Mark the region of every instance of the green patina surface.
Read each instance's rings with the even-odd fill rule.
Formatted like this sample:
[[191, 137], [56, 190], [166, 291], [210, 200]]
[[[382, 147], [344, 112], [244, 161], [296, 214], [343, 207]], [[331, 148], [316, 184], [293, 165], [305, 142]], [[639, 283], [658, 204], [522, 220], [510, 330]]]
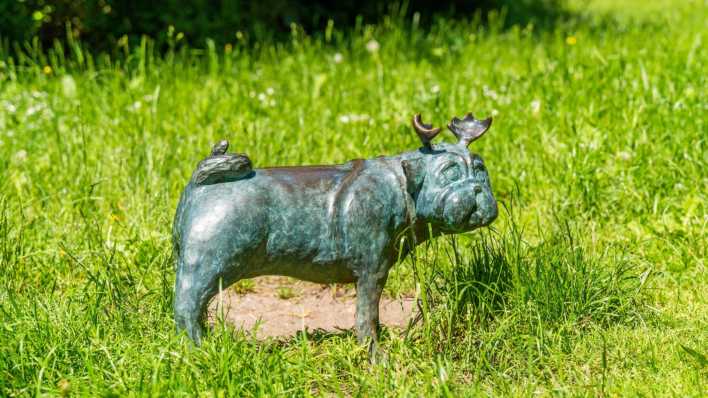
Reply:
[[[320, 283], [357, 283], [356, 330], [360, 342], [370, 339], [374, 350], [379, 320], [379, 301], [391, 267], [431, 235], [470, 231], [489, 224], [497, 217], [497, 205], [493, 195], [488, 174], [481, 158], [466, 147], [488, 129], [492, 119], [481, 125], [470, 114], [463, 121], [455, 118], [449, 128], [460, 138], [457, 144], [430, 144], [430, 139], [440, 131], [425, 131], [413, 122], [420, 134], [427, 134], [420, 149], [395, 156], [353, 161], [343, 165], [255, 169], [245, 168], [235, 176], [231, 167], [211, 167], [224, 158], [244, 159], [243, 155], [225, 155], [227, 143], [200, 164], [194, 174], [205, 176], [190, 181], [182, 195], [176, 213], [173, 230], [177, 270], [175, 286], [175, 320], [178, 330], [184, 329], [197, 343], [201, 342], [201, 319], [210, 300], [218, 291], [242, 279], [265, 275], [283, 275]], [[406, 245], [401, 246], [400, 237], [408, 237]], [[200, 183], [208, 180], [223, 181], [218, 183]]]

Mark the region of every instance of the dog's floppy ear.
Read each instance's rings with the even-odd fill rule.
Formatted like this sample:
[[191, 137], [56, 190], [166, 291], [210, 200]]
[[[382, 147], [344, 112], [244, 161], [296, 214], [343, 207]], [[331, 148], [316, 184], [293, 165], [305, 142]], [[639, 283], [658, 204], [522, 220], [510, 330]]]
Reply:
[[419, 192], [425, 177], [424, 166], [424, 161], [421, 159], [409, 159], [407, 160], [402, 160], [401, 165], [406, 178], [406, 190], [416, 199]]

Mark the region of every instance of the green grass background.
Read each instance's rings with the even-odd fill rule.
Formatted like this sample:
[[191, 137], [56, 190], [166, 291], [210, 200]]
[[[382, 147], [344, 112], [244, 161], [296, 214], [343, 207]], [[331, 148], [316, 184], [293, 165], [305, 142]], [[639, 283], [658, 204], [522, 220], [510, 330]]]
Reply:
[[[293, 28], [292, 41], [241, 46], [237, 38], [230, 48], [182, 49], [158, 56], [149, 40], [123, 47], [124, 57], [93, 56], [74, 41], [67, 51], [27, 45], [22, 55], [0, 59], [0, 395], [105, 395], [258, 396], [285, 395], [406, 396], [443, 395], [704, 396], [708, 382], [708, 278], [706, 274], [708, 165], [706, 138], [706, 3], [702, 1], [602, 1], [570, 5], [572, 13], [550, 26], [506, 26], [503, 13], [490, 13], [488, 21], [439, 19], [426, 31], [395, 15], [376, 25], [344, 32], [335, 28], [314, 39]], [[387, 358], [372, 367], [351, 333], [301, 335], [291, 340], [258, 342], [219, 323], [199, 350], [175, 333], [171, 316], [173, 269], [169, 231], [178, 196], [196, 164], [219, 138], [229, 138], [233, 150], [247, 153], [258, 166], [339, 163], [350, 159], [402, 152], [420, 145], [408, 122], [415, 111], [439, 126], [467, 111], [495, 118], [491, 131], [471, 147], [485, 158], [497, 198], [505, 207], [493, 228], [429, 243], [394, 270], [386, 294], [414, 293], [421, 299], [422, 319], [404, 333], [385, 331], [381, 345]]]

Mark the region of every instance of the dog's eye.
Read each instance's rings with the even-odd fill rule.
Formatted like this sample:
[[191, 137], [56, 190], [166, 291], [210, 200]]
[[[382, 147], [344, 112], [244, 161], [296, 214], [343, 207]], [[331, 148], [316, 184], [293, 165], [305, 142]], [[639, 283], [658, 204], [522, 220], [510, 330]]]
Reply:
[[454, 164], [443, 169], [442, 174], [445, 182], [449, 182], [448, 183], [456, 181], [460, 179], [462, 174], [458, 165]]

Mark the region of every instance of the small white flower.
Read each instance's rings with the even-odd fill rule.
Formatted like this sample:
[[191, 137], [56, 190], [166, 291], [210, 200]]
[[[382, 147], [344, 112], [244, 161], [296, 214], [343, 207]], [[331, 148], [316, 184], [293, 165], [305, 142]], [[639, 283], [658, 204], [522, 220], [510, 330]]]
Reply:
[[366, 49], [371, 53], [376, 53], [380, 49], [380, 45], [375, 39], [371, 39], [370, 41], [366, 43]]
[[630, 160], [632, 157], [631, 153], [630, 153], [626, 151], [622, 151], [618, 153], [618, 157], [623, 160]]
[[259, 93], [258, 96], [258, 100], [262, 102], [265, 102], [267, 98], [265, 94], [263, 93]]
[[272, 87], [268, 87], [266, 90], [267, 95], [273, 95], [274, 93], [274, 88]]
[[340, 53], [338, 52], [334, 54], [333, 59], [336, 64], [338, 64], [342, 62], [343, 60], [343, 55]]
[[345, 115], [341, 115], [339, 118], [340, 122], [347, 124], [346, 123], [366, 122], [371, 120], [370, 116], [366, 114], [347, 114]]
[[77, 87], [75, 82], [71, 75], [64, 75], [61, 80], [62, 92], [65, 97], [70, 98], [74, 98], [77, 93]]
[[491, 114], [494, 118], [495, 117], [499, 114], [499, 111], [496, 109], [492, 109]]
[[15, 160], [16, 160], [19, 162], [24, 162], [27, 158], [28, 154], [26, 150], [21, 150], [17, 152], [16, 152], [14, 156]]
[[434, 94], [436, 94], [440, 92], [440, 86], [436, 84], [431, 87], [431, 92]]
[[140, 101], [136, 101], [130, 106], [130, 110], [133, 111], [138, 111], [142, 106], [142, 102]]
[[483, 94], [487, 97], [493, 100], [496, 100], [498, 97], [498, 93], [487, 86], [485, 86], [487, 85], [483, 86]]
[[5, 107], [6, 112], [13, 114], [17, 111], [17, 109], [15, 105], [7, 101], [4, 101], [3, 103], [4, 109]]
[[531, 113], [534, 115], [538, 115], [540, 111], [541, 107], [541, 101], [537, 99], [535, 99], [530, 103]]
[[42, 104], [32, 104], [26, 111], [26, 116], [31, 116], [37, 113], [42, 110], [43, 106]]

